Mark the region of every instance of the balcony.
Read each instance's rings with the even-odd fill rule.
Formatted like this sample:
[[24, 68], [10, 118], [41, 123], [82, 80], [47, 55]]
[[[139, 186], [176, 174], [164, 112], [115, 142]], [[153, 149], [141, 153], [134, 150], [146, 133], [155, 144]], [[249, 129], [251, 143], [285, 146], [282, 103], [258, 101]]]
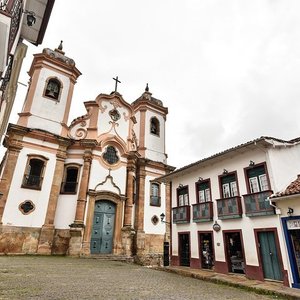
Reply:
[[218, 218], [221, 219], [230, 219], [241, 218], [242, 214], [241, 197], [237, 196], [228, 198], [221, 199], [217, 199]]
[[205, 202], [201, 203], [193, 204], [193, 222], [203, 222], [212, 221], [213, 219], [213, 203], [211, 202]]
[[270, 191], [265, 191], [251, 194], [243, 195], [244, 199], [246, 214], [246, 216], [251, 217], [257, 216], [274, 215], [275, 213], [274, 208], [270, 205], [268, 200], [267, 199], [272, 193], [272, 191], [268, 190]]
[[76, 194], [77, 190], [77, 182], [62, 182], [61, 187], [61, 193], [64, 194]]
[[176, 224], [185, 223], [189, 223], [190, 221], [190, 207], [191, 206], [188, 205], [184, 206], [176, 207], [172, 209], [173, 213], [173, 223]]
[[150, 196], [150, 205], [153, 206], [161, 206], [161, 197], [159, 196]]
[[34, 175], [32, 175], [26, 174], [28, 175], [24, 175], [22, 186], [24, 188], [36, 189], [40, 190], [43, 179], [42, 177]]

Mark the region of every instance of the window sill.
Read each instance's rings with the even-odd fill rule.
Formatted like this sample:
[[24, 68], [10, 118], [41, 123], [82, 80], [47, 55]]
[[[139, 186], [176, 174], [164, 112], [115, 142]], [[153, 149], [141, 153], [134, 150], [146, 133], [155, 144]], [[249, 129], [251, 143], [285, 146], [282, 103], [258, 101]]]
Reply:
[[41, 187], [37, 187], [24, 185], [21, 185], [21, 188], [29, 189], [36, 190], [41, 190]]

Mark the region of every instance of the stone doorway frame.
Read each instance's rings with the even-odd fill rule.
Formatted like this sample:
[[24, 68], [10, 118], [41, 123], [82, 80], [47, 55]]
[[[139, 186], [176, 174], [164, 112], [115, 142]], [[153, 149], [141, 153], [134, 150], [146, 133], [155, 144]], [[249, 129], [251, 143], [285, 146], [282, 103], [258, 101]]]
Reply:
[[112, 254], [117, 255], [122, 253], [122, 240], [121, 231], [123, 223], [125, 204], [126, 197], [109, 191], [99, 191], [89, 190], [88, 195], [88, 204], [86, 218], [86, 223], [83, 240], [83, 245], [82, 247], [83, 251], [82, 255], [91, 255], [90, 248], [92, 230], [93, 226], [93, 222], [95, 206], [95, 202], [103, 200], [110, 201], [116, 205], [115, 222], [115, 226], [113, 236], [113, 241]]

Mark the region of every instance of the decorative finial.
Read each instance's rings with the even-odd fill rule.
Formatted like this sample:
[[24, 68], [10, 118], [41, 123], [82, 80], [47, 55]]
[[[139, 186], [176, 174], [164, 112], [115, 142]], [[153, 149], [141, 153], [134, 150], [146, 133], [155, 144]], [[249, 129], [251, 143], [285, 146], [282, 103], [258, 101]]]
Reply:
[[63, 41], [61, 39], [60, 45], [59, 43], [58, 49], [62, 51], [63, 49]]
[[149, 87], [147, 82], [145, 90], [147, 92], [149, 92]]

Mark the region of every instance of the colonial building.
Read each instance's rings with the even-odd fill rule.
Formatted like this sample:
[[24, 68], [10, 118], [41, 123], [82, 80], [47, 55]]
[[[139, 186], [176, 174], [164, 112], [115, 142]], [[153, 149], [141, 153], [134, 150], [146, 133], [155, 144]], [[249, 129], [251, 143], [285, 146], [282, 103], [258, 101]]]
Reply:
[[54, 4], [54, 0], [0, 0], [0, 87], [0, 141], [2, 141], [2, 137], [5, 133], [10, 115], [14, 102], [18, 86], [18, 80], [23, 61], [28, 47], [21, 41], [25, 40], [36, 46], [42, 43], [52, 10]]
[[[294, 221], [299, 221], [299, 205], [295, 204], [298, 198], [281, 201], [282, 196], [274, 199], [268, 198], [275, 193], [283, 190], [300, 171], [300, 139], [285, 141], [269, 137], [262, 137], [257, 139], [203, 159], [163, 176], [159, 180], [171, 185], [172, 220], [171, 225], [171, 257], [173, 266], [188, 266], [192, 268], [210, 269], [222, 273], [240, 273], [251, 279], [264, 280], [268, 279], [282, 281], [284, 285], [290, 285], [295, 282], [299, 283], [299, 224], [294, 225], [288, 221], [292, 218], [287, 215], [288, 207], [294, 208]], [[291, 251], [294, 246], [294, 262], [291, 263]], [[289, 243], [288, 252], [284, 235]], [[282, 208], [278, 209], [273, 200]], [[296, 278], [295, 271], [296, 267], [298, 274]]]
[[284, 235], [284, 239], [287, 252], [288, 256], [289, 267], [291, 272], [291, 281], [292, 287], [300, 288], [300, 207], [299, 203], [300, 199], [300, 175], [298, 175], [296, 179], [287, 186], [284, 190], [273, 195], [270, 198], [275, 205], [278, 211], [280, 212], [281, 224]]
[[44, 49], [42, 53], [36, 54], [29, 71], [30, 83], [25, 101], [17, 125], [10, 124], [4, 144], [8, 149], [2, 165], [2, 178], [0, 184], [0, 189], [3, 193], [0, 203], [1, 232], [0, 237], [0, 251], [6, 253], [68, 254], [73, 255], [107, 254], [133, 256], [141, 263], [160, 263], [164, 242], [168, 241], [165, 224], [159, 222], [159, 215], [168, 208], [165, 199], [169, 189], [154, 179], [173, 170], [167, 163], [167, 156], [165, 150], [165, 124], [168, 111], [161, 101], [153, 97], [147, 85], [144, 93], [131, 104], [127, 103], [117, 91], [117, 80], [115, 91], [109, 94], [100, 94], [93, 100], [84, 102], [86, 113], [67, 124], [73, 91], [77, 79], [81, 74], [73, 60], [65, 55], [60, 44], [57, 50]]

